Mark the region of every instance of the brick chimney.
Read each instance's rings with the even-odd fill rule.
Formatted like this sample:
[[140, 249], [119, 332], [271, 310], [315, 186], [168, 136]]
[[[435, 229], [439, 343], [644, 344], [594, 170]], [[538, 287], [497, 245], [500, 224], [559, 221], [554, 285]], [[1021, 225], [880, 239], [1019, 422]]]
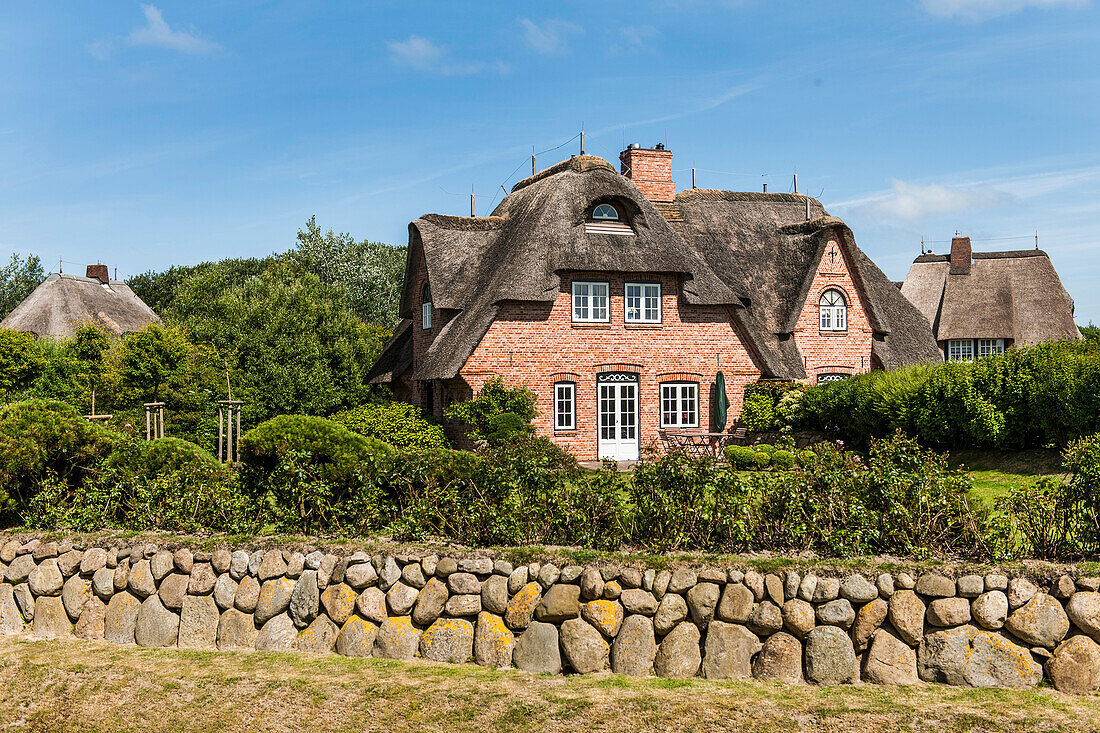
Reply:
[[108, 265], [98, 264], [96, 265], [87, 265], [86, 277], [92, 279], [97, 279], [104, 283], [109, 283], [109, 272]]
[[957, 234], [952, 240], [950, 256], [950, 274], [969, 274], [972, 262], [972, 251], [970, 238], [967, 236], [959, 236]]
[[672, 180], [671, 167], [672, 153], [664, 148], [663, 144], [658, 143], [653, 149], [646, 149], [633, 144], [620, 153], [621, 174], [632, 180], [647, 198], [655, 202], [672, 202], [675, 197], [675, 185]]

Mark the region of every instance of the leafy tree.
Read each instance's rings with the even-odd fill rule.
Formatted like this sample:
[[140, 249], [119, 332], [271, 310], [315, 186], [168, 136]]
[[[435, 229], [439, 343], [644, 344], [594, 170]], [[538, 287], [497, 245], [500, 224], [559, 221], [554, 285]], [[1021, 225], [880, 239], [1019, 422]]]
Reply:
[[127, 283], [139, 298], [158, 314], [164, 314], [170, 311], [175, 303], [177, 288], [190, 278], [201, 275], [219, 280], [222, 287], [227, 288], [239, 285], [271, 267], [281, 258], [277, 254], [263, 258], [230, 258], [215, 262], [204, 262], [197, 265], [181, 266], [173, 266], [162, 272], [148, 271], [128, 279]]
[[88, 393], [94, 393], [104, 381], [104, 371], [106, 359], [111, 347], [111, 337], [102, 329], [90, 323], [78, 326], [68, 347], [68, 352], [78, 368], [78, 380]]
[[0, 319], [4, 318], [43, 281], [43, 270], [39, 259], [36, 255], [31, 255], [24, 259], [13, 253], [8, 264], [0, 268]]
[[391, 333], [378, 325], [364, 325], [348, 307], [342, 289], [283, 261], [238, 284], [227, 287], [224, 274], [214, 269], [196, 273], [177, 287], [175, 305], [166, 316], [187, 331], [194, 342], [210, 347], [229, 368], [234, 386], [234, 397], [247, 402], [243, 416], [253, 425], [283, 414], [328, 415], [337, 410], [366, 402], [371, 390], [363, 378]]
[[45, 365], [46, 361], [34, 336], [30, 334], [8, 330], [0, 330], [0, 397], [6, 400], [30, 387]]
[[378, 323], [392, 330], [398, 323], [398, 306], [403, 278], [406, 248], [367, 241], [356, 242], [352, 235], [346, 233], [322, 232], [313, 216], [306, 224], [306, 229], [298, 231], [298, 247], [291, 255], [295, 261], [327, 283], [333, 283], [344, 289], [349, 307], [364, 321]]
[[473, 440], [483, 440], [504, 426], [500, 424], [501, 420], [514, 423], [515, 418], [498, 418], [505, 413], [511, 413], [524, 423], [529, 423], [537, 415], [536, 404], [537, 397], [533, 392], [522, 386], [506, 387], [501, 377], [492, 375], [483, 385], [474, 399], [453, 404], [446, 411], [447, 418], [465, 423], [469, 428], [469, 437]]
[[1087, 326], [1079, 326], [1079, 330], [1086, 341], [1100, 341], [1100, 326], [1096, 326], [1090, 321]]
[[179, 329], [152, 324], [139, 332], [128, 335], [124, 340], [122, 346], [121, 373], [123, 385], [154, 401], [159, 401], [162, 386], [183, 371], [190, 350], [186, 337]]

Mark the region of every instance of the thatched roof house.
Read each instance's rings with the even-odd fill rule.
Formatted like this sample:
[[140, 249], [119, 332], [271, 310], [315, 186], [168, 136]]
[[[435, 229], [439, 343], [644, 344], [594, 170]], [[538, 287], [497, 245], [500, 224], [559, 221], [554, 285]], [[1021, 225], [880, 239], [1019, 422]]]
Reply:
[[0, 323], [0, 328], [31, 333], [40, 337], [63, 338], [71, 336], [81, 323], [89, 322], [100, 326], [115, 336], [141, 330], [150, 324], [159, 322], [159, 318], [124, 282], [109, 280], [107, 267], [103, 265], [89, 266], [86, 277], [57, 273], [51, 274]]
[[925, 254], [916, 258], [900, 290], [929, 321], [939, 345], [947, 360], [967, 360], [999, 353], [1015, 345], [1030, 345], [1046, 341], [1080, 339], [1081, 335], [1074, 320], [1074, 302], [1062, 284], [1047, 254], [1040, 250], [973, 253], [969, 237], [955, 236], [950, 255]]
[[671, 426], [705, 429], [717, 371], [722, 371], [735, 415], [746, 385], [763, 378], [823, 382], [872, 369], [940, 359], [927, 321], [856, 245], [851, 229], [804, 195], [703, 190], [674, 191], [669, 150], [630, 147], [620, 155], [620, 169], [595, 156], [575, 156], [519, 182], [488, 217], [460, 217], [426, 214], [412, 223], [400, 309], [403, 321], [370, 373], [373, 383], [390, 385], [397, 395], [439, 416], [449, 402], [467, 397], [492, 374], [533, 389], [539, 397], [538, 429], [583, 458], [637, 456], [637, 441]]

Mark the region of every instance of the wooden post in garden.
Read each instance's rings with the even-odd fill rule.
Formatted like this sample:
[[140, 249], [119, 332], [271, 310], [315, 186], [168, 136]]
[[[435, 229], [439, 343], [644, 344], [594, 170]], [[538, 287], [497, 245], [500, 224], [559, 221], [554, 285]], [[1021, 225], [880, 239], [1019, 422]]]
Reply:
[[239, 462], [239, 444], [241, 429], [241, 408], [245, 402], [237, 400], [224, 400], [216, 402], [219, 406], [218, 417], [219, 424], [218, 441], [218, 461], [223, 462]]
[[146, 440], [152, 440], [165, 437], [164, 420], [164, 402], [152, 402], [148, 403], [142, 403], [145, 409], [146, 421]]
[[100, 415], [96, 413], [95, 402], [95, 390], [93, 387], [91, 394], [91, 409], [90, 414], [84, 416], [91, 422], [100, 421], [106, 422], [114, 416], [109, 414], [105, 415]]

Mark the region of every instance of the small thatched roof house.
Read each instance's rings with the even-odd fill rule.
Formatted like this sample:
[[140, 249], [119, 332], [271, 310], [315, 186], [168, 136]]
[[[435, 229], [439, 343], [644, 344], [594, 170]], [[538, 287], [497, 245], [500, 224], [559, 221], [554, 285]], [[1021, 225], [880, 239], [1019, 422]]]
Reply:
[[57, 273], [51, 274], [0, 323], [0, 328], [34, 334], [39, 337], [61, 338], [70, 337], [81, 323], [89, 322], [100, 326], [115, 336], [141, 330], [150, 324], [159, 322], [159, 318], [124, 282], [109, 280], [107, 267], [103, 265], [88, 266], [86, 277]]
[[389, 385], [396, 395], [439, 417], [449, 403], [470, 397], [492, 374], [536, 392], [538, 431], [581, 458], [637, 459], [640, 447], [671, 431], [718, 431], [719, 383], [736, 416], [747, 385], [762, 379], [824, 382], [871, 370], [939, 359], [928, 323], [858, 247], [849, 228], [806, 195], [692, 189], [677, 193], [671, 174], [672, 153], [660, 145], [648, 150], [634, 145], [621, 153], [619, 169], [599, 157], [578, 155], [520, 181], [487, 218], [427, 214], [412, 222], [400, 308], [403, 321], [369, 374], [372, 383]]
[[1001, 353], [1015, 345], [1030, 345], [1046, 341], [1080, 339], [1081, 335], [1074, 320], [1074, 302], [1062, 284], [1047, 254], [1040, 250], [973, 253], [969, 237], [955, 236], [950, 255], [925, 254], [916, 258], [900, 290], [930, 322], [937, 341], [947, 360], [967, 360]]

